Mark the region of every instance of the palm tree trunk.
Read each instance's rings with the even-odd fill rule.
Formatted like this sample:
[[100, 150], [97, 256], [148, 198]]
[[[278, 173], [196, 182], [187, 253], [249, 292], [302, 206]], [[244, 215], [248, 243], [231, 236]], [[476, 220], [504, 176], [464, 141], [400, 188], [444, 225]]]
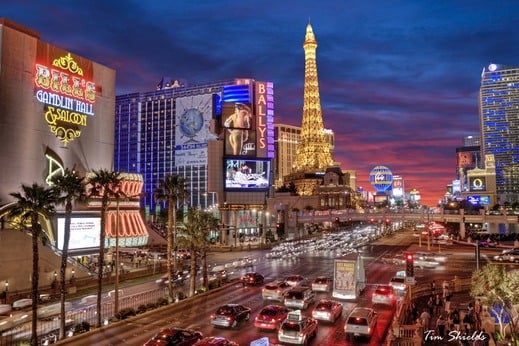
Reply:
[[63, 339], [65, 335], [66, 321], [65, 301], [66, 299], [66, 274], [68, 255], [69, 244], [72, 206], [71, 202], [67, 202], [66, 207], [65, 224], [64, 239], [61, 259], [60, 274], [60, 300], [61, 304], [60, 309], [60, 328], [59, 339]]
[[39, 230], [40, 226], [38, 222], [38, 213], [33, 213], [31, 220], [32, 247], [33, 257], [32, 280], [31, 294], [32, 298], [32, 304], [31, 341], [30, 339], [31, 346], [38, 346], [37, 323], [37, 314], [39, 295], [38, 289], [39, 283], [39, 255], [38, 242]]
[[202, 268], [203, 282], [203, 286], [207, 289], [209, 289], [209, 280], [208, 276], [207, 259], [207, 250], [205, 246], [202, 246]]
[[174, 241], [173, 236], [172, 221], [174, 208], [171, 199], [168, 202], [168, 214], [167, 237], [167, 262], [166, 267], [167, 265], [168, 289], [168, 297], [173, 300], [173, 285], [172, 280], [173, 282], [172, 267], [172, 257], [176, 264], [176, 253], [172, 255], [173, 251], [173, 245]]
[[189, 295], [190, 297], [195, 295], [196, 285], [197, 274], [196, 269], [196, 250], [195, 246], [191, 246], [191, 250], [190, 269], [190, 282]]

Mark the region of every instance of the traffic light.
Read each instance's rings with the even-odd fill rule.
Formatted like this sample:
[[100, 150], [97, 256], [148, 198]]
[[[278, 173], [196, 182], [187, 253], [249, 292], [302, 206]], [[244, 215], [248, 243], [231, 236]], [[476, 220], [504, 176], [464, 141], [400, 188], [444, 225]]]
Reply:
[[409, 253], [408, 253], [404, 256], [406, 256], [406, 277], [414, 277], [414, 258], [413, 254]]

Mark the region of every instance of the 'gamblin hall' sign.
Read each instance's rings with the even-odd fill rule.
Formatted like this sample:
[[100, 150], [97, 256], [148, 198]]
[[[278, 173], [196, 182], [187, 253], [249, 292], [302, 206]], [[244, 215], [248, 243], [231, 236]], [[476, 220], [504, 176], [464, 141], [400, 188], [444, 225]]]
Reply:
[[[44, 104], [44, 118], [53, 134], [66, 145], [80, 136], [82, 127], [87, 127], [88, 117], [94, 116], [93, 105], [96, 100], [96, 85], [92, 81], [92, 66], [80, 66], [70, 53], [63, 56], [58, 56], [49, 62], [37, 60], [35, 67], [35, 96], [38, 101]], [[47, 56], [48, 52], [44, 52], [41, 57]], [[38, 49], [38, 54], [42, 50]]]

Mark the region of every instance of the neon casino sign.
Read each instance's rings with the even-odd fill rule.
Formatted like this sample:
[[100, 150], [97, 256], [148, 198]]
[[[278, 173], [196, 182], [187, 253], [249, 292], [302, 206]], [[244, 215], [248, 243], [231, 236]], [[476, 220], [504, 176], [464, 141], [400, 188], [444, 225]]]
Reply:
[[77, 138], [81, 135], [81, 127], [87, 126], [87, 118], [94, 115], [93, 108], [96, 98], [96, 84], [83, 78], [83, 69], [79, 66], [69, 52], [67, 55], [54, 59], [52, 63], [51, 67], [40, 64], [35, 64], [36, 73], [35, 80], [35, 95], [37, 100], [44, 104], [44, 117], [52, 132], [55, 136], [63, 142], [65, 146], [71, 141]]

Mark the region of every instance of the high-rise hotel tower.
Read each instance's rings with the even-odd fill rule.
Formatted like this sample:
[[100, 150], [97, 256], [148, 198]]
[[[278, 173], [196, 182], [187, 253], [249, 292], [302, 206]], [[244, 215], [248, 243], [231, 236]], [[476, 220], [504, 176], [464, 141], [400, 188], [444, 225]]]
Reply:
[[481, 146], [482, 156], [486, 160], [492, 162], [492, 154], [495, 163], [497, 203], [503, 204], [507, 202], [512, 203], [519, 201], [519, 67], [510, 67], [501, 65], [491, 64], [484, 68], [481, 77], [481, 85], [479, 99], [479, 108], [481, 135]]

